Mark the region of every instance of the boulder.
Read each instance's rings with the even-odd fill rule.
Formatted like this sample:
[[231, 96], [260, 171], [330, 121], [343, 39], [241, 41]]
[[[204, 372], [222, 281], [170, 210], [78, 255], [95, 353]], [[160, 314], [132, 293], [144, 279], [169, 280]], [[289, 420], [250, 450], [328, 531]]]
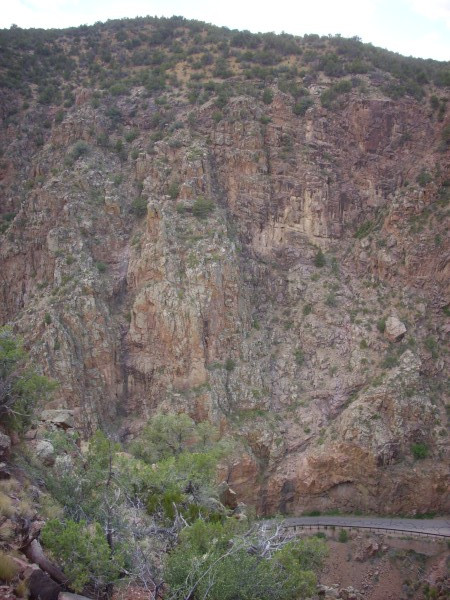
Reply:
[[341, 588], [339, 597], [343, 600], [362, 600], [363, 596], [362, 595], [359, 591], [355, 589], [351, 586], [346, 587], [348, 588]]
[[324, 600], [339, 599], [339, 590], [337, 585], [329, 586], [321, 584], [318, 584], [317, 591], [319, 598], [323, 598]]
[[16, 600], [16, 596], [13, 592], [12, 588], [8, 585], [0, 585], [0, 599], [3, 600]]
[[35, 450], [36, 454], [45, 466], [52, 466], [55, 461], [55, 451], [53, 445], [48, 441], [44, 440], [40, 440], [36, 445]]
[[11, 473], [6, 463], [2, 462], [0, 464], [0, 480], [7, 480], [11, 478]]
[[28, 580], [28, 587], [30, 595], [30, 600], [57, 600], [62, 587], [56, 583], [45, 573], [40, 569], [35, 569]]
[[247, 505], [244, 503], [240, 502], [233, 511], [233, 516], [238, 517], [246, 517]]
[[24, 439], [28, 441], [32, 441], [36, 439], [37, 433], [37, 429], [33, 428], [31, 428], [23, 434]]
[[42, 411], [41, 416], [41, 421], [51, 424], [63, 429], [68, 429], [74, 427], [74, 420], [73, 411], [68, 409], [50, 409]]
[[386, 321], [384, 334], [387, 339], [392, 342], [396, 342], [402, 339], [406, 332], [406, 326], [395, 316], [390, 316]]
[[8, 460], [10, 452], [11, 444], [11, 438], [7, 435], [3, 433], [0, 432], [0, 459], [1, 461]]
[[375, 556], [380, 550], [380, 546], [377, 542], [372, 540], [367, 543], [364, 547], [357, 555], [354, 559], [360, 562], [363, 562]]
[[234, 509], [238, 506], [237, 496], [236, 492], [232, 489], [231, 489], [226, 481], [223, 481], [219, 486], [219, 498], [221, 503], [228, 508]]

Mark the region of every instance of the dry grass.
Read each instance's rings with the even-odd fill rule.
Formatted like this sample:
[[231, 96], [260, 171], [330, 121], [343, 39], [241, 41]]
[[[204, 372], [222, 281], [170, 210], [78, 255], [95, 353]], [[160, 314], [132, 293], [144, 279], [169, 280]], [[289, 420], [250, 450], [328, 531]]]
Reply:
[[14, 513], [14, 509], [12, 505], [11, 499], [5, 494], [2, 492], [0, 492], [0, 516], [3, 517], [10, 517]]
[[14, 591], [16, 595], [20, 598], [28, 599], [29, 597], [29, 590], [26, 581], [21, 580], [17, 586], [16, 586]]
[[51, 496], [46, 494], [42, 494], [40, 498], [40, 505], [39, 512], [45, 519], [49, 519], [62, 518], [63, 514], [62, 508]]
[[32, 517], [35, 512], [34, 508], [32, 506], [28, 500], [24, 499], [25, 500], [21, 500], [17, 508], [17, 512], [20, 516], [25, 517]]
[[0, 551], [0, 580], [7, 582], [12, 581], [16, 576], [18, 572], [18, 567], [11, 557]]
[[4, 480], [0, 481], [0, 492], [7, 494], [15, 493], [19, 492], [21, 487], [18, 481], [14, 479], [9, 479], [11, 480]]
[[4, 542], [13, 539], [15, 535], [15, 531], [14, 527], [12, 523], [13, 522], [7, 521], [0, 527], [0, 541]]

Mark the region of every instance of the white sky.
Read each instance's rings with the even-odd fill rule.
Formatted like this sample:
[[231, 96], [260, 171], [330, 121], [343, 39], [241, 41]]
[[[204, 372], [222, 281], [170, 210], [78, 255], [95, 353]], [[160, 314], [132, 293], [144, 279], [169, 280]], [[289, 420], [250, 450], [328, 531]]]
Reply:
[[108, 19], [151, 15], [166, 16], [178, 15], [232, 28], [249, 30], [255, 32], [264, 31], [286, 32], [301, 35], [305, 33], [332, 34], [339, 33], [346, 37], [356, 35], [368, 42], [408, 55], [445, 60], [450, 60], [450, 0], [270, 0], [221, 0], [77, 0], [3, 0], [0, 16], [0, 28], [9, 27], [13, 23], [23, 27], [57, 28], [89, 24]]

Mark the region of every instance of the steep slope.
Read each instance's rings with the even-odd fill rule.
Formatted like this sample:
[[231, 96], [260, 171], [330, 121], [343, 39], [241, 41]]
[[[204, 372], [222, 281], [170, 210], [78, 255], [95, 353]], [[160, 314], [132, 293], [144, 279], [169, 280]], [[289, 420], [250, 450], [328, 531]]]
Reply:
[[261, 514], [333, 509], [396, 512], [448, 511], [445, 395], [448, 323], [448, 242], [446, 227], [449, 193], [448, 64], [408, 59], [362, 44], [355, 39], [258, 35], [234, 32], [176, 18], [112, 22], [90, 28], [45, 32], [10, 29], [1, 33], [4, 51], [1, 144], [1, 237], [0, 323], [13, 323], [46, 373], [61, 382], [55, 404], [75, 408], [79, 425], [87, 434], [101, 424], [129, 440], [156, 410], [186, 411], [197, 420], [211, 419], [240, 438], [247, 451], [224, 473], [243, 501], [253, 503]]

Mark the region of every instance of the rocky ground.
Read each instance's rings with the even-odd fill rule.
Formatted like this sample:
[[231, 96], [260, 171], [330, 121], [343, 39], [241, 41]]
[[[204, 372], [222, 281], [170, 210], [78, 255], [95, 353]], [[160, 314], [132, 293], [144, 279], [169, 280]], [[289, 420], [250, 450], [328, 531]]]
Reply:
[[450, 584], [448, 578], [448, 566], [449, 556], [446, 542], [424, 539], [403, 538], [391, 536], [351, 533], [347, 542], [337, 542], [337, 535], [328, 541], [329, 555], [320, 579], [324, 599], [341, 598], [347, 600], [405, 600], [409, 599], [422, 600], [428, 598], [448, 598], [450, 593]]

